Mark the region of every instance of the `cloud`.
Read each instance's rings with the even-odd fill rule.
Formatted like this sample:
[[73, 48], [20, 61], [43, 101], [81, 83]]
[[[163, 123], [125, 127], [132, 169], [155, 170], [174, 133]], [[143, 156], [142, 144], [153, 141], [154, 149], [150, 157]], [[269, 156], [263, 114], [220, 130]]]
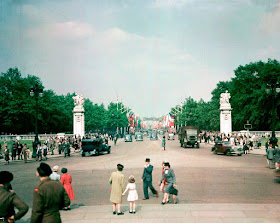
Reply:
[[152, 7], [157, 8], [179, 8], [185, 5], [186, 3], [193, 2], [193, 0], [155, 0], [152, 5]]

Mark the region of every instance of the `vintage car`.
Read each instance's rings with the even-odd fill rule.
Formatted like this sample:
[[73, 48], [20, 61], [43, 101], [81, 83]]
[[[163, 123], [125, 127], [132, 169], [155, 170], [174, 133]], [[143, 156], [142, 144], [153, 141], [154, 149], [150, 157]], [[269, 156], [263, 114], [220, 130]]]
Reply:
[[173, 133], [169, 133], [168, 136], [168, 140], [175, 140], [175, 137]]
[[180, 142], [181, 147], [186, 148], [190, 146], [193, 148], [196, 146], [198, 149], [199, 147], [199, 141], [198, 137], [199, 133], [199, 128], [196, 126], [184, 126], [179, 129], [178, 138]]
[[164, 135], [164, 131], [163, 130], [159, 130], [159, 135]]
[[132, 135], [128, 134], [126, 136], [125, 134], [124, 140], [125, 138], [125, 142], [133, 142]]
[[158, 140], [158, 136], [156, 132], [152, 132], [151, 137], [150, 135], [150, 140]]
[[107, 152], [109, 155], [111, 151], [111, 146], [108, 145], [104, 143], [102, 139], [83, 139], [82, 142], [82, 148], [80, 152], [81, 155], [83, 156], [98, 155], [102, 153]]
[[238, 145], [232, 146], [229, 141], [217, 141], [216, 140], [215, 145], [212, 149], [212, 153], [213, 152], [216, 154], [224, 154], [229, 156], [234, 154], [240, 156], [242, 156], [243, 152], [243, 148]]
[[143, 134], [141, 133], [135, 135], [135, 140], [138, 141], [143, 141]]

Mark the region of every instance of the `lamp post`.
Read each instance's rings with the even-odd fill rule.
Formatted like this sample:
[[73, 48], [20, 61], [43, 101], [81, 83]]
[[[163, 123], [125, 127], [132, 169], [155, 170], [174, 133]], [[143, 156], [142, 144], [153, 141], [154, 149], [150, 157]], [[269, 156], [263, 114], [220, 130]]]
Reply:
[[268, 84], [267, 86], [270, 88], [266, 89], [266, 92], [272, 94], [272, 107], [273, 111], [272, 116], [272, 137], [270, 138], [270, 142], [272, 145], [274, 149], [276, 144], [277, 145], [278, 140], [275, 136], [276, 123], [277, 111], [277, 95], [280, 91], [280, 84], [278, 82], [276, 83]]
[[35, 110], [36, 113], [35, 118], [35, 140], [33, 145], [33, 149], [32, 158], [35, 158], [36, 156], [36, 148], [39, 143], [38, 132], [38, 99], [39, 97], [43, 97], [43, 88], [40, 87], [38, 82], [36, 82], [35, 85], [30, 88], [30, 95], [31, 97], [35, 97], [35, 103], [36, 101]]

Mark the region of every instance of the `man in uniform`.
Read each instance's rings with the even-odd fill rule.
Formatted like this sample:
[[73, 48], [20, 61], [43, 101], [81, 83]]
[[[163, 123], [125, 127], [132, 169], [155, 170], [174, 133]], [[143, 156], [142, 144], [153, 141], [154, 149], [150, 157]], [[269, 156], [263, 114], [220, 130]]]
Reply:
[[153, 167], [150, 163], [150, 159], [148, 158], [146, 158], [145, 162], [146, 162], [143, 173], [141, 181], [143, 182], [144, 197], [143, 200], [145, 200], [149, 199], [148, 190], [148, 186], [151, 189], [152, 193], [156, 195], [156, 197], [158, 197], [158, 193], [155, 189], [152, 184], [152, 175]]
[[70, 205], [70, 200], [62, 184], [58, 181], [52, 181], [49, 177], [52, 171], [49, 165], [45, 163], [41, 163], [37, 170], [36, 176], [40, 178], [41, 182], [38, 186], [36, 186], [34, 191], [33, 198], [33, 206], [31, 219], [30, 223], [38, 223], [36, 222], [45, 223], [61, 223], [61, 220], [59, 210]]
[[[14, 221], [19, 219], [23, 217], [27, 212], [29, 208], [23, 201], [21, 201], [19, 197], [12, 191], [11, 190], [12, 188], [10, 183], [13, 179], [13, 174], [7, 171], [1, 171], [0, 174], [0, 222], [13, 223]], [[17, 214], [16, 212], [15, 214], [14, 208], [15, 206], [18, 210]]]

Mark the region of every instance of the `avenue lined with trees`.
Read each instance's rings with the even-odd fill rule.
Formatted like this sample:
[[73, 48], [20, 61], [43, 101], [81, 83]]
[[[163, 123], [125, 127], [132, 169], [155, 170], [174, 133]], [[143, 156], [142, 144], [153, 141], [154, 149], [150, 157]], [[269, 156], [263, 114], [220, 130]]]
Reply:
[[[280, 123], [279, 119], [280, 113], [280, 95], [278, 91], [280, 82], [280, 61], [268, 59], [267, 63], [261, 61], [239, 66], [234, 72], [235, 76], [229, 81], [222, 81], [218, 83], [216, 88], [212, 92], [212, 99], [208, 102], [203, 100], [195, 101], [192, 97], [187, 98], [182, 106], [181, 112], [176, 112], [175, 108], [171, 108], [171, 113], [176, 114], [175, 125], [195, 125], [206, 130], [219, 130], [219, 106], [220, 94], [227, 90], [231, 93], [232, 117], [233, 130], [242, 130], [244, 124], [248, 121], [252, 124], [253, 130], [275, 130], [280, 129]], [[74, 93], [69, 93], [65, 95], [59, 95], [51, 90], [45, 90], [42, 82], [38, 77], [31, 75], [23, 77], [18, 68], [10, 68], [5, 73], [1, 73], [0, 78], [0, 133], [9, 134], [25, 134], [34, 132], [35, 126], [35, 118], [36, 102], [30, 95], [30, 88], [37, 83], [39, 87], [43, 89], [43, 97], [38, 98], [38, 129], [39, 133], [48, 133], [67, 132], [71, 133], [73, 129], [73, 116], [72, 112], [74, 107], [73, 99]], [[105, 104], [95, 104], [89, 99], [85, 99], [85, 127], [87, 131], [92, 130], [104, 130], [115, 131], [117, 127], [127, 127], [129, 122], [125, 113], [121, 112], [120, 107], [122, 105], [111, 102], [106, 109]]]

